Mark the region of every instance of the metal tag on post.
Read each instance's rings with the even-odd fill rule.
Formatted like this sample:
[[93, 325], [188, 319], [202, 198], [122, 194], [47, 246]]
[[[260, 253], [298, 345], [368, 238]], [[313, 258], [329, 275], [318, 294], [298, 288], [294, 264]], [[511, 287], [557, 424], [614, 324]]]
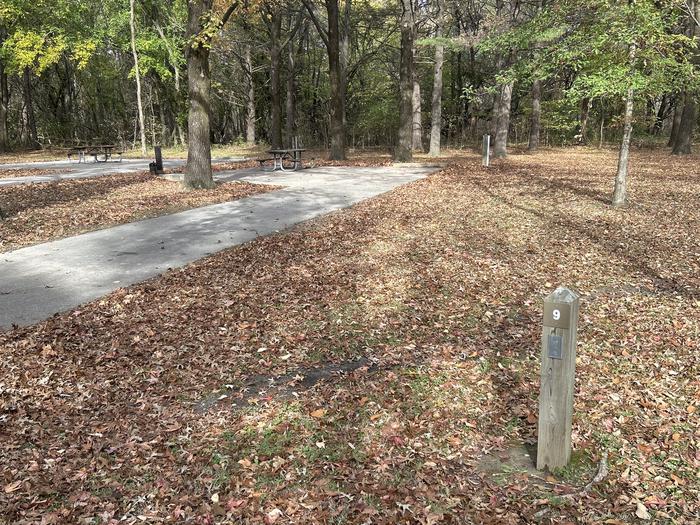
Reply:
[[555, 359], [562, 360], [562, 336], [558, 335], [550, 334], [548, 337], [548, 358]]

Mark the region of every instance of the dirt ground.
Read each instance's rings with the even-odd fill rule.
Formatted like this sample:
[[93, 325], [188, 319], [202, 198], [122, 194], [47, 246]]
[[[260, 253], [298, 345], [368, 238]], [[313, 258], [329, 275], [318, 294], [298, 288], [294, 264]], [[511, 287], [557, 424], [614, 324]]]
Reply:
[[[0, 519], [8, 523], [373, 523], [553, 523], [698, 523], [700, 492], [700, 379], [700, 178], [698, 157], [674, 158], [665, 151], [634, 151], [630, 176], [630, 207], [612, 210], [610, 202], [616, 159], [613, 152], [577, 149], [515, 155], [484, 170], [475, 154], [450, 158], [448, 167], [428, 178], [291, 230], [239, 246], [32, 326], [0, 333]], [[555, 473], [532, 469], [536, 429], [542, 299], [561, 283], [582, 293], [571, 465]], [[605, 455], [609, 474], [585, 492]]]

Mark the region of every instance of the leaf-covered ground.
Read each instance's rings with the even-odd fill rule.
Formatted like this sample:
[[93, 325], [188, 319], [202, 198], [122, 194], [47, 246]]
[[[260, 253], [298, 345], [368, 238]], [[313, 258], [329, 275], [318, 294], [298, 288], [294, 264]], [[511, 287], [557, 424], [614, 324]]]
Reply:
[[[608, 202], [615, 165], [614, 154], [579, 150], [515, 156], [485, 171], [476, 156], [466, 156], [440, 173], [285, 233], [256, 240], [33, 326], [0, 334], [0, 515], [9, 523], [499, 523], [698, 523], [699, 513], [700, 428], [698, 424], [700, 352], [700, 178], [697, 158], [674, 159], [661, 152], [634, 152], [631, 176], [631, 207], [613, 211]], [[578, 350], [572, 464], [556, 473], [536, 473], [521, 452], [535, 444], [542, 298], [562, 283], [583, 294]], [[588, 491], [582, 491], [606, 452], [610, 472]]]
[[235, 182], [220, 184], [212, 191], [186, 191], [177, 183], [146, 173], [129, 173], [86, 179], [68, 180], [57, 182], [0, 187], [0, 205], [4, 218], [0, 223], [0, 252], [101, 228], [188, 209], [237, 199], [272, 190], [274, 186]]

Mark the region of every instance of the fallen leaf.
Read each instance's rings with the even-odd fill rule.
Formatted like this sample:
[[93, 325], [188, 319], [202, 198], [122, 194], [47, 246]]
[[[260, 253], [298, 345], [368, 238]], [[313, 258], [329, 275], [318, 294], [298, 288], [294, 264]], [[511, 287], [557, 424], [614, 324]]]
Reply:
[[650, 520], [651, 516], [648, 511], [647, 507], [641, 502], [637, 502], [637, 506], [636, 511], [635, 513], [637, 517], [643, 520]]
[[17, 491], [21, 486], [23, 480], [19, 480], [8, 484], [4, 486], [4, 491], [5, 493], [9, 493]]
[[277, 522], [277, 521], [282, 515], [283, 514], [281, 510], [277, 508], [276, 508], [266, 513], [264, 520], [266, 525], [271, 525]]

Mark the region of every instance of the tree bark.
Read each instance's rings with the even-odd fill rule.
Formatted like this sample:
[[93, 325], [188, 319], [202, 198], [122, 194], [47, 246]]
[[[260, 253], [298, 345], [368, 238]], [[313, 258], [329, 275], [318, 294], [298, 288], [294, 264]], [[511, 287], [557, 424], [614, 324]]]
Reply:
[[668, 98], [669, 98], [667, 94], [663, 94], [661, 100], [659, 104], [659, 108], [656, 114], [654, 122], [651, 127], [650, 132], [654, 135], [658, 135], [662, 131], [664, 119], [665, 120], [668, 103]]
[[345, 91], [343, 79], [345, 75], [342, 70], [339, 13], [338, 0], [325, 0], [328, 17], [328, 50], [330, 85], [331, 95], [330, 108], [331, 160], [344, 160], [346, 155], [345, 151], [346, 147], [345, 130], [345, 104], [344, 95]]
[[513, 81], [503, 85], [500, 91], [500, 96], [498, 100], [496, 125], [495, 129], [494, 152], [493, 154], [494, 158], [505, 158], [507, 155], [507, 146], [510, 118], [511, 101], [513, 86]]
[[296, 131], [296, 84], [295, 80], [296, 68], [295, 52], [293, 39], [291, 37], [287, 45], [288, 59], [287, 92], [286, 95], [286, 132], [288, 144], [292, 145]]
[[204, 15], [210, 11], [212, 6], [212, 0], [188, 0], [188, 38], [191, 42], [187, 49], [187, 62], [189, 105], [188, 126], [188, 154], [187, 167], [183, 180], [184, 187], [192, 189], [213, 188], [214, 184], [211, 166], [211, 150], [210, 121], [211, 117], [210, 94], [211, 81], [209, 59], [209, 46], [198, 40], [203, 38], [200, 34], [202, 30], [201, 21]]
[[31, 71], [27, 66], [23, 73], [23, 93], [24, 97], [23, 118], [24, 124], [23, 145], [31, 149], [36, 149], [38, 146], [38, 135], [35, 117], [31, 80]]
[[271, 122], [270, 139], [273, 149], [278, 149], [282, 148], [282, 124], [281, 91], [280, 63], [281, 53], [280, 44], [282, 19], [278, 10], [271, 12], [270, 33], [270, 58], [271, 62], [270, 79], [271, 109]]
[[[698, 110], [697, 92], [686, 92], [685, 100], [677, 131], [677, 135], [673, 144], [672, 154], [677, 155], [686, 155], [691, 153], [691, 149], [695, 127], [697, 122]], [[700, 44], [700, 1], [696, 0], [691, 0], [688, 6], [691, 15], [688, 21], [688, 36], [696, 40], [696, 44]], [[700, 67], [700, 51], [696, 48], [692, 61], [696, 68]]]
[[308, 12], [310, 17], [323, 41], [327, 50], [329, 65], [330, 89], [330, 139], [331, 145], [330, 160], [344, 160], [346, 156], [346, 138], [345, 134], [346, 122], [346, 111], [345, 102], [347, 90], [347, 66], [349, 59], [349, 49], [350, 35], [349, 21], [351, 5], [350, 0], [346, 0], [342, 36], [340, 29], [340, 17], [338, 0], [325, 0], [328, 22], [327, 31], [321, 24], [310, 1], [302, 0]]
[[667, 146], [673, 148], [676, 142], [681, 121], [683, 110], [683, 102], [685, 98], [683, 95], [677, 95], [674, 104], [674, 109], [672, 122], [672, 126]]
[[246, 122], [246, 142], [248, 146], [254, 146], [256, 141], [255, 126], [256, 115], [255, 102], [255, 94], [253, 72], [253, 64], [252, 57], [251, 46], [248, 42], [245, 47], [244, 56], [247, 85], [247, 102], [245, 122]]
[[9, 103], [9, 96], [8, 81], [4, 66], [0, 61], [0, 153], [6, 153], [9, 149], [9, 140], [7, 124], [7, 119]]
[[686, 97], [681, 116], [680, 122], [677, 131], [677, 135], [672, 150], [672, 154], [677, 155], [687, 155], [691, 153], [691, 146], [698, 113], [697, 106], [697, 102], [693, 94], [689, 93]]
[[146, 137], [144, 115], [141, 90], [141, 77], [139, 67], [138, 53], [136, 47], [135, 9], [135, 4], [134, 0], [130, 0], [130, 22], [131, 44], [131, 48], [134, 61], [134, 65], [136, 85], [137, 103], [138, 114], [140, 133], [141, 149], [141, 153], [144, 158], [147, 155], [146, 146]]
[[[340, 44], [340, 70], [341, 84], [342, 114], [343, 130], [348, 130], [347, 121], [348, 78], [349, 65], [350, 63], [351, 27], [351, 18], [352, 0], [345, 0], [344, 4], [343, 21], [341, 29]], [[343, 158], [345, 158], [345, 149], [347, 146], [347, 133], [344, 131], [343, 136]]]
[[[617, 207], [626, 205], [628, 200], [627, 193], [627, 181], [629, 158], [632, 130], [633, 126], [632, 124], [634, 104], [634, 90], [630, 86], [627, 93], [624, 118], [624, 126], [622, 143], [620, 148], [617, 173], [616, 175], [613, 195], [612, 200], [612, 205]], [[634, 49], [630, 53], [634, 58]]]
[[[413, 81], [412, 104], [413, 113], [412, 132], [412, 150], [415, 152], [423, 152], [422, 137], [422, 128], [421, 95], [420, 83], [418, 81], [415, 69], [414, 67]], [[414, 58], [414, 65], [415, 63], [415, 56]]]
[[[431, 126], [430, 145], [429, 156], [436, 157], [440, 155], [441, 143], [442, 115], [443, 68], [444, 62], [444, 46], [438, 43], [435, 48], [435, 58], [431, 113]], [[442, 34], [440, 22], [436, 23], [436, 37], [439, 38]]]
[[413, 73], [414, 69], [413, 54], [415, 31], [414, 7], [413, 0], [401, 0], [402, 11], [401, 20], [400, 78], [399, 83], [400, 91], [399, 124], [397, 143], [394, 156], [395, 160], [399, 162], [412, 162], [413, 97]]
[[530, 125], [528, 147], [529, 151], [535, 151], [539, 148], [541, 117], [541, 79], [537, 79], [533, 82], [532, 91], [532, 111]]
[[587, 125], [592, 104], [592, 101], [588, 96], [581, 101], [580, 126], [578, 139], [577, 141], [579, 145], [586, 145], [588, 141], [587, 140]]

